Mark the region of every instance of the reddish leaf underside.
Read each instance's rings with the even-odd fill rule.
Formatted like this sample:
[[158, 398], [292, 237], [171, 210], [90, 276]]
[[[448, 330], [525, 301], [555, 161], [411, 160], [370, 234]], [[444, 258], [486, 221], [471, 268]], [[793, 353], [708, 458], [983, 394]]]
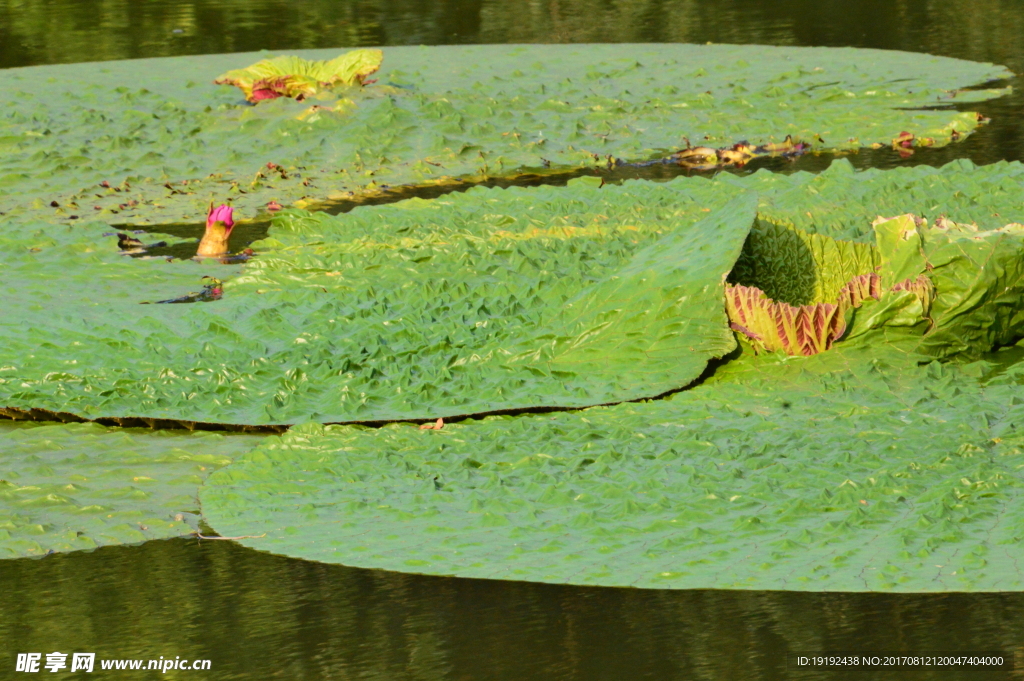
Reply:
[[[790, 355], [810, 356], [827, 350], [846, 333], [846, 312], [852, 308], [858, 308], [868, 299], [878, 299], [882, 296], [881, 278], [876, 272], [853, 277], [840, 291], [834, 303], [819, 303], [797, 306], [771, 299], [758, 287], [726, 284], [726, 308], [731, 328], [751, 340], [756, 347], [772, 352], [781, 350]], [[921, 301], [926, 315], [934, 297], [933, 283], [926, 275], [920, 275], [916, 279], [903, 281], [893, 286], [892, 291], [912, 291]]]
[[731, 327], [770, 351], [782, 350], [791, 355], [814, 355], [827, 349], [847, 330], [844, 316], [846, 305], [825, 303], [797, 306], [772, 300], [756, 287], [726, 285], [726, 305]]

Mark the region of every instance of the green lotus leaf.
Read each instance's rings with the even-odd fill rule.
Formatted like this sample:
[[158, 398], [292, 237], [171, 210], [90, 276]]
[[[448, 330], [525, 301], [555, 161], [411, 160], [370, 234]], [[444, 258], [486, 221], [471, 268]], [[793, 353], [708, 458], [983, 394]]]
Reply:
[[361, 85], [367, 77], [378, 71], [383, 60], [383, 52], [378, 49], [359, 49], [339, 56], [332, 60], [312, 61], [293, 56], [283, 56], [262, 60], [246, 68], [232, 70], [215, 79], [215, 84], [229, 84], [240, 88], [251, 103], [282, 96], [300, 100], [315, 95], [323, 89], [338, 85]]
[[198, 518], [197, 486], [213, 471], [261, 441], [256, 436], [108, 428], [95, 424], [0, 423], [0, 558], [40, 556], [53, 551], [62, 552], [186, 535], [195, 531]]
[[877, 218], [872, 225], [879, 249], [884, 255], [879, 267], [884, 285], [891, 287], [896, 283], [916, 276], [925, 271], [927, 267], [927, 258], [924, 253], [923, 243], [924, 239], [923, 229], [928, 221], [910, 214], [905, 214], [892, 219]]
[[323, 562], [427, 574], [610, 586], [833, 591], [1014, 591], [1024, 588], [1017, 548], [1024, 537], [1024, 508], [1017, 469], [1024, 464], [1023, 412], [1014, 380], [981, 384], [976, 375], [991, 375], [991, 365], [976, 363], [969, 372], [952, 365], [918, 364], [922, 357], [893, 346], [868, 349], [840, 346], [814, 357], [747, 356], [722, 367], [708, 382], [665, 399], [564, 413], [470, 420], [428, 432], [403, 424], [379, 427], [299, 425], [213, 474], [200, 492], [204, 518], [223, 535], [267, 535], [242, 542], [252, 548]]
[[[625, 187], [476, 190], [434, 201], [412, 201], [335, 216], [297, 212], [283, 215], [239, 276], [214, 260], [179, 262], [133, 259], [119, 255], [111, 237], [101, 246], [99, 224], [76, 232], [61, 230], [36, 253], [28, 247], [46, 236], [46, 229], [4, 235], [8, 303], [19, 308], [19, 315], [0, 318], [0, 407], [71, 413], [84, 418], [139, 417], [247, 425], [423, 419], [536, 407], [580, 407], [652, 396], [688, 385], [701, 374], [710, 359], [725, 356], [736, 346], [724, 312], [724, 284], [754, 220], [756, 199], [736, 190], [700, 202], [671, 186], [635, 183]], [[205, 275], [224, 281], [221, 298], [187, 305], [142, 305], [194, 293]]]
[[[0, 211], [10, 217], [33, 217], [66, 224], [92, 216], [125, 225], [201, 221], [210, 202], [232, 201], [242, 219], [264, 213], [268, 204], [309, 206], [325, 200], [364, 200], [400, 185], [450, 185], [489, 178], [562, 173], [627, 161], [669, 158], [692, 140], [723, 154], [739, 142], [785, 154], [787, 136], [822, 152], [888, 144], [903, 131], [944, 144], [970, 133], [978, 124], [975, 113], [934, 106], [1000, 96], [1005, 90], [969, 91], [961, 88], [1012, 75], [1003, 67], [919, 54], [853, 49], [651, 44], [412, 47], [389, 48], [376, 85], [310, 94], [303, 103], [283, 96], [252, 107], [212, 80], [260, 59], [269, 59], [238, 82], [253, 88], [262, 77], [268, 94], [297, 94], [332, 78], [332, 62], [313, 62], [337, 57], [336, 51], [305, 51], [284, 57], [263, 54], [202, 56], [8, 69], [0, 72], [0, 138], [3, 142]], [[375, 59], [373, 51], [356, 51], [360, 59]]]

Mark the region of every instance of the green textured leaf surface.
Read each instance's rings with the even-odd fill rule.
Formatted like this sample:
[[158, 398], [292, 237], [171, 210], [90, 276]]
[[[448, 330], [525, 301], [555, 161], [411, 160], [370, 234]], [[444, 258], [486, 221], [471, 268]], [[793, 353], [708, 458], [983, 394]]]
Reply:
[[96, 424], [24, 424], [0, 423], [0, 558], [39, 556], [51, 551], [62, 552], [186, 535], [194, 531], [198, 510], [197, 491], [200, 484], [213, 471], [259, 442], [258, 436], [106, 428]]
[[[695, 200], [672, 186], [635, 183], [627, 187], [476, 190], [431, 202], [416, 200], [377, 209], [361, 209], [339, 217], [298, 213], [282, 217], [242, 274], [226, 282], [223, 300], [187, 305], [139, 305], [196, 291], [201, 275], [223, 276], [236, 269], [213, 262], [134, 260], [115, 254], [112, 240], [96, 238], [100, 228], [6, 235], [8, 304], [18, 314], [0, 317], [0, 406], [69, 412], [90, 418], [134, 416], [250, 425], [433, 418], [527, 407], [580, 407], [652, 396], [687, 385], [700, 375], [709, 359], [724, 356], [736, 346], [724, 313], [724, 282], [753, 223], [755, 199], [734, 190]], [[37, 253], [27, 246], [41, 238]]]
[[242, 542], [254, 548], [324, 562], [419, 573], [611, 586], [879, 591], [1009, 591], [1024, 588], [1018, 557], [1024, 530], [1019, 471], [1024, 464], [1024, 415], [1019, 386], [1005, 378], [983, 386], [975, 377], [992, 367], [916, 366], [916, 356], [893, 350], [868, 352], [837, 349], [811, 358], [766, 357], [729, 363], [708, 383], [663, 400], [565, 413], [467, 421], [430, 432], [399, 424], [381, 428], [304, 425], [268, 442], [210, 477], [200, 492], [204, 516], [223, 535], [268, 534]]
[[[728, 353], [731, 336], [706, 324], [719, 318], [704, 296], [715, 290], [746, 230], [738, 196], [755, 191], [763, 222], [870, 244], [874, 217], [912, 212], [933, 220], [942, 214], [989, 231], [1023, 219], [1024, 167], [1014, 162], [978, 167], [965, 163], [857, 173], [843, 160], [819, 175], [758, 173], [614, 186], [492, 190], [478, 189], [432, 201], [412, 200], [386, 207], [360, 208], [339, 218], [296, 211], [280, 216], [248, 265], [133, 259], [119, 255], [103, 224], [59, 228], [39, 222], [8, 222], [2, 235], [3, 297], [0, 328], [0, 406], [68, 411], [87, 417], [136, 416], [256, 425], [263, 424], [427, 418], [531, 406], [583, 406], [654, 395], [689, 384], [708, 358]], [[996, 232], [989, 236], [973, 234], [942, 248], [948, 263], [930, 272], [939, 288], [937, 332], [925, 340], [928, 353], [978, 352], [1008, 341], [1020, 328], [1016, 270], [1020, 238]], [[853, 322], [856, 329], [903, 322], [885, 332], [894, 338], [924, 334], [907, 293], [892, 307], [866, 306]], [[782, 258], [769, 273], [778, 283], [802, 286], [799, 295], [817, 296], [828, 281], [809, 278], [827, 258], [807, 245], [808, 255], [792, 261]], [[189, 305], [139, 305], [200, 291], [202, 275], [226, 280], [224, 299]], [[678, 278], [692, 295], [670, 295], [676, 284], [649, 286], [635, 270], [652, 255], [661, 260], [653, 277]], [[656, 243], [673, 235], [696, 234], [689, 261]], [[731, 204], [739, 213], [727, 220], [713, 212]], [[980, 261], [1002, 262], [979, 278]], [[757, 253], [765, 267], [776, 257], [769, 249]], [[695, 360], [676, 363], [671, 353]]]
[[922, 250], [927, 261], [927, 274], [935, 283], [936, 297], [931, 314], [936, 325], [922, 339], [921, 352], [942, 357], [964, 352], [986, 350], [1017, 341], [1024, 331], [1024, 226], [1017, 224], [986, 231], [970, 231], [926, 229]]
[[879, 216], [889, 217], [909, 213], [924, 217], [932, 222], [943, 215], [959, 223], [976, 223], [981, 230], [994, 229], [1015, 222], [1024, 222], [1024, 205], [1016, 199], [1024, 178], [1024, 166], [1018, 162], [999, 162], [979, 167], [965, 158], [940, 167], [922, 166], [856, 171], [846, 159], [839, 159], [821, 174], [797, 173], [789, 175], [760, 171], [742, 179], [722, 173], [715, 181], [724, 186], [740, 186], [760, 194], [759, 212], [763, 219], [843, 240], [873, 243], [875, 238], [872, 222]]
[[[708, 45], [640, 45], [387, 47], [377, 85], [298, 103], [281, 97], [252, 107], [240, 101], [238, 92], [211, 82], [223, 72], [245, 67], [270, 54], [216, 55], [9, 69], [0, 73], [0, 149], [5, 163], [0, 175], [0, 212], [64, 220], [89, 214], [129, 223], [181, 222], [204, 215], [209, 201], [231, 198], [243, 217], [254, 217], [272, 200], [283, 204], [375, 194], [385, 185], [427, 184], [533, 172], [551, 173], [606, 163], [611, 156], [633, 161], [665, 156], [687, 144], [730, 145], [744, 139], [756, 144], [798, 137], [820, 150], [852, 149], [876, 143], [888, 145], [902, 130], [948, 144], [953, 130], [966, 135], [978, 125], [974, 113], [920, 108], [990, 98], [1005, 90], [965, 91], [958, 89], [1013, 75], [1003, 67], [927, 55], [875, 50]], [[338, 50], [298, 51], [306, 59], [335, 59]], [[279, 164], [285, 172], [267, 172], [267, 162]]]
[[[927, 319], [927, 327], [917, 328], [912, 333], [919, 335], [918, 351], [932, 356], [947, 357], [959, 354], [978, 354], [1016, 341], [1024, 332], [1024, 226], [1013, 223], [989, 230], [980, 230], [974, 225], [962, 225], [940, 220], [940, 225], [930, 225], [915, 216], [908, 214], [885, 221], [877, 221], [875, 227], [879, 250], [880, 272], [884, 287], [891, 288], [895, 282], [923, 276], [934, 286], [934, 301], [925, 312], [913, 298], [904, 295], [904, 303], [916, 306]], [[902, 306], [897, 301], [884, 299], [876, 304], [870, 304], [864, 314], [885, 317], [878, 310], [886, 308], [891, 312]], [[919, 327], [920, 314], [914, 313], [908, 320], [911, 327]], [[889, 326], [901, 326], [894, 318], [886, 320]]]
[[773, 300], [785, 302], [795, 306], [834, 302], [841, 289], [854, 277], [874, 271], [879, 264], [878, 250], [870, 244], [837, 240], [825, 235], [809, 233], [763, 219], [757, 219], [744, 249], [729, 278], [730, 283], [757, 287]]
[[[974, 224], [959, 224], [940, 216], [931, 224], [925, 219], [910, 213], [895, 217], [874, 219], [875, 244], [837, 240], [823, 234], [809, 234], [798, 228], [758, 218], [730, 277], [730, 283], [753, 287], [773, 300], [802, 305], [834, 301], [837, 291], [853, 277], [878, 271], [884, 298], [857, 315], [851, 337], [882, 325], [904, 327], [907, 332], [920, 337], [918, 351], [937, 357], [983, 353], [1019, 339], [1024, 332], [1024, 226], [1014, 223], [982, 231]], [[734, 320], [756, 338], [769, 337], [784, 325], [781, 319], [768, 319], [767, 326], [752, 327], [742, 316]], [[925, 299], [901, 294], [897, 289], [918, 280], [929, 292]], [[766, 342], [772, 350], [780, 347]]]

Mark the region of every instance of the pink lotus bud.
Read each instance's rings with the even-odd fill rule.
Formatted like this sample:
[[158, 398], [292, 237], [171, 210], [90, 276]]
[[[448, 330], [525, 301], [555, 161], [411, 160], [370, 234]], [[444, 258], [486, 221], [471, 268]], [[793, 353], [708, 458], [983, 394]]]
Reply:
[[221, 205], [216, 208], [211, 204], [207, 217], [205, 232], [197, 251], [197, 256], [202, 257], [223, 255], [229, 251], [228, 240], [234, 224], [233, 217], [233, 208], [228, 205]]
[[226, 205], [221, 205], [215, 208], [211, 205], [207, 218], [207, 228], [216, 222], [220, 222], [229, 230], [234, 227], [233, 214], [233, 207]]

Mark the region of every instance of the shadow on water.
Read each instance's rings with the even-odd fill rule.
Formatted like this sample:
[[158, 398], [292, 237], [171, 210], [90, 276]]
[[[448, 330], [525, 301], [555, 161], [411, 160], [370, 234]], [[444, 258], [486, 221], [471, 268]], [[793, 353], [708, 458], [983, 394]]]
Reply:
[[[676, 591], [592, 588], [409, 575], [306, 562], [253, 551], [228, 542], [177, 539], [34, 559], [0, 560], [0, 581], [9, 595], [0, 609], [0, 638], [8, 652], [95, 652], [98, 658], [211, 659], [211, 671], [201, 673], [203, 679], [333, 679], [522, 681], [536, 679], [614, 680], [840, 678], [836, 673], [787, 669], [791, 655], [833, 652], [994, 652], [1024, 662], [1024, 594], [946, 594], [908, 595], [690, 590]], [[1016, 677], [1019, 672], [891, 668], [855, 676], [868, 679], [988, 679]]]

